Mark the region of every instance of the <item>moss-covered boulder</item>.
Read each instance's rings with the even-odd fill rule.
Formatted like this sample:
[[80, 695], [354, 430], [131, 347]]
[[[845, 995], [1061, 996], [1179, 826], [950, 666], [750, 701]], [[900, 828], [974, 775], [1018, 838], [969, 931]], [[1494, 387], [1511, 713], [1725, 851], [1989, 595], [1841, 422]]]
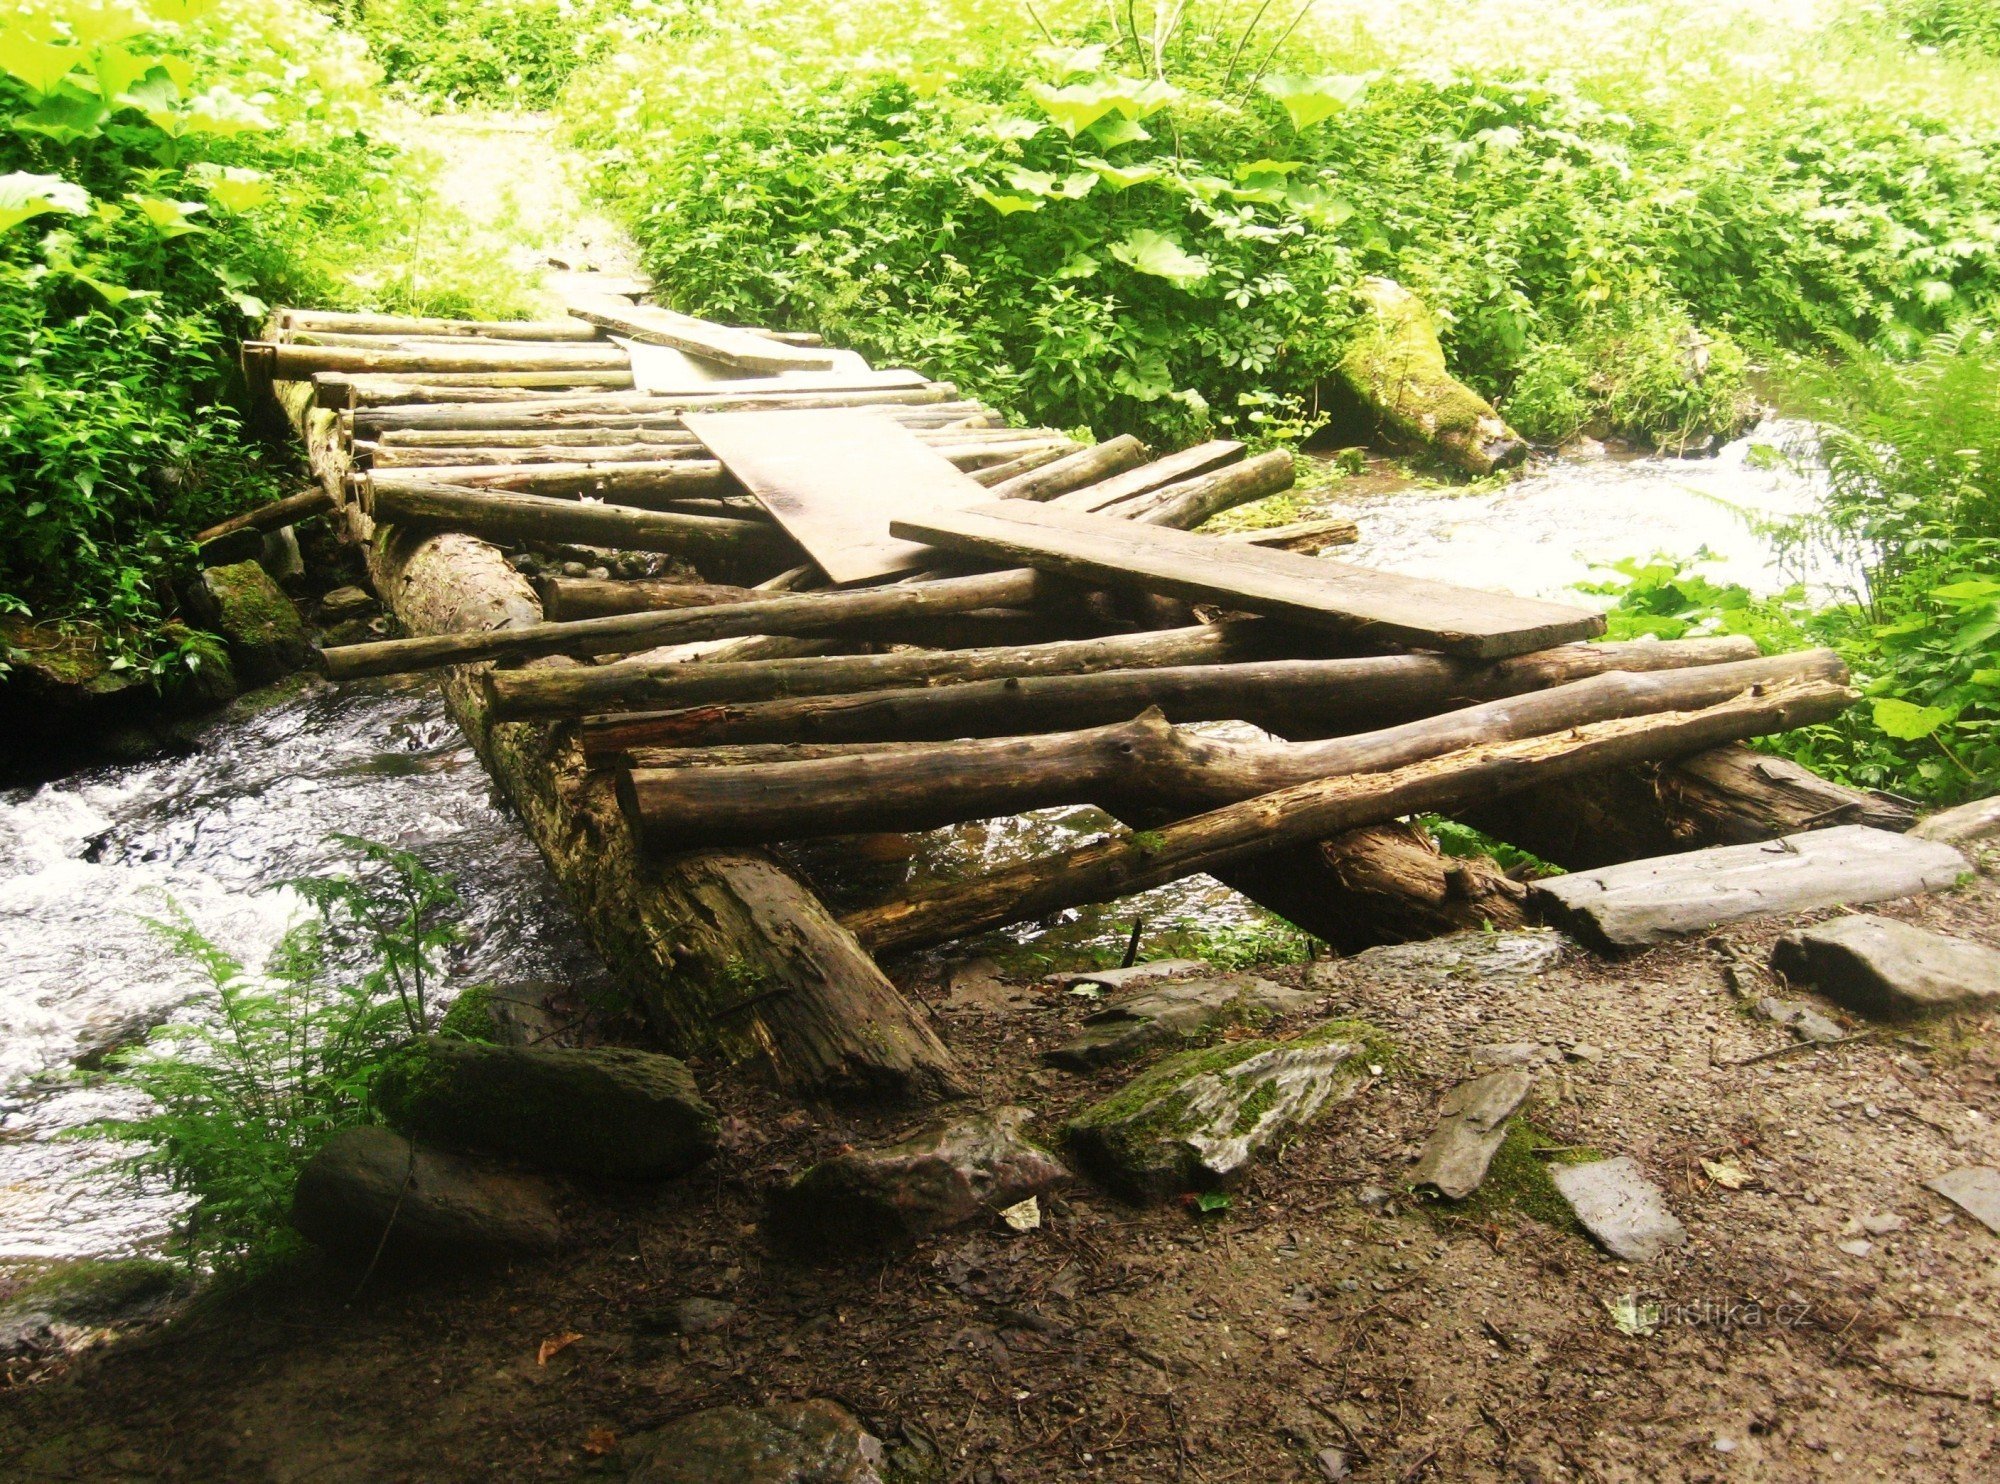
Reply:
[[1387, 278], [1367, 278], [1355, 290], [1365, 314], [1338, 367], [1344, 379], [1394, 438], [1433, 450], [1441, 459], [1473, 475], [1482, 475], [1523, 462], [1529, 447], [1483, 397], [1450, 375], [1432, 318], [1423, 302], [1402, 286]]
[[295, 607], [263, 567], [253, 560], [204, 569], [189, 596], [199, 619], [224, 637], [239, 675], [246, 684], [262, 685], [298, 668], [307, 660], [309, 645], [305, 627]]
[[31, 1355], [46, 1355], [71, 1348], [90, 1332], [156, 1316], [180, 1290], [184, 1274], [174, 1265], [157, 1259], [84, 1259], [58, 1263], [37, 1274], [0, 1303], [0, 1359]]
[[1349, 1095], [1364, 1078], [1373, 1030], [1358, 1021], [1331, 1022], [1289, 1041], [1245, 1040], [1182, 1053], [1156, 1065], [1115, 1094], [1084, 1111], [1064, 1127], [1068, 1146], [1088, 1171], [1121, 1196], [1141, 1203], [1165, 1199], [1184, 1192], [1218, 1188], [1237, 1182], [1260, 1154], [1303, 1128], [1331, 1102]]
[[715, 1112], [700, 1094], [685, 1064], [666, 1055], [625, 1048], [522, 1047], [430, 1036], [392, 1059], [375, 1084], [378, 1103], [392, 1124], [420, 1140], [498, 1153], [542, 1169], [618, 1178], [662, 1178], [680, 1174], [712, 1156], [719, 1132]]
[[769, 1212], [773, 1235], [793, 1251], [819, 1256], [884, 1251], [1017, 1204], [1068, 1180], [1068, 1172], [1058, 1159], [1022, 1135], [1031, 1113], [1025, 1108], [1011, 1107], [938, 1124], [903, 1142], [883, 1148], [849, 1151], [816, 1165], [772, 1195]]
[[376, 1253], [406, 1261], [452, 1261], [550, 1250], [560, 1241], [560, 1222], [547, 1189], [532, 1177], [489, 1169], [453, 1155], [421, 1148], [387, 1128], [368, 1126], [346, 1130], [332, 1138], [304, 1167], [294, 1191], [291, 1224], [311, 1242], [337, 1256], [360, 1262], [372, 1261]]

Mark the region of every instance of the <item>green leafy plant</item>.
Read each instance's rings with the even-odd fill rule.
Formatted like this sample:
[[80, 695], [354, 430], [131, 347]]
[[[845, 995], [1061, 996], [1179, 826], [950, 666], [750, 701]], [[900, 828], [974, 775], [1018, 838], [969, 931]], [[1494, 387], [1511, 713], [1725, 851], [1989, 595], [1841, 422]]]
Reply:
[[394, 1049], [437, 1024], [435, 996], [442, 954], [459, 937], [451, 918], [459, 902], [450, 878], [430, 871], [414, 853], [340, 835], [361, 860], [358, 872], [307, 877], [286, 883], [314, 908], [314, 915], [289, 928], [255, 972], [218, 946], [182, 912], [153, 925], [206, 976], [210, 994], [193, 1019], [162, 1026], [141, 1046], [113, 1058], [105, 1080], [143, 1095], [152, 1107], [132, 1117], [100, 1121], [79, 1132], [139, 1146], [123, 1165], [135, 1175], [157, 1177], [191, 1201], [176, 1233], [181, 1255], [207, 1266], [243, 1265], [279, 1256], [292, 1245], [287, 1215], [299, 1168], [337, 1131], [374, 1119], [371, 1085]]

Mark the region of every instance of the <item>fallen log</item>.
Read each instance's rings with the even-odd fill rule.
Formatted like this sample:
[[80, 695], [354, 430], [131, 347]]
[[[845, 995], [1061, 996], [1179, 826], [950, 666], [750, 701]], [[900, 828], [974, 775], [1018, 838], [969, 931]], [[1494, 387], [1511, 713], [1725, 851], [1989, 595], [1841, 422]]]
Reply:
[[534, 371], [629, 371], [630, 355], [622, 347], [606, 342], [543, 344], [534, 342], [488, 343], [467, 338], [458, 347], [440, 346], [406, 350], [246, 342], [242, 350], [267, 366], [276, 380], [308, 380], [317, 373], [338, 371], [357, 374]]
[[1907, 831], [1915, 823], [1915, 811], [1904, 803], [1834, 783], [1786, 759], [1744, 747], [1731, 747], [1667, 764], [1651, 764], [1477, 805], [1464, 814], [1465, 822], [1565, 869], [1584, 870], [1713, 846], [1750, 843], [1836, 825], [1858, 824], [1895, 832]]
[[1359, 537], [1358, 527], [1352, 519], [1332, 517], [1264, 528], [1222, 532], [1223, 538], [1305, 555], [1315, 555], [1329, 547], [1355, 543]]
[[377, 313], [287, 309], [278, 312], [276, 324], [285, 329], [393, 335], [414, 335], [500, 339], [596, 341], [601, 339], [598, 329], [570, 318], [545, 321], [483, 321], [401, 316]]
[[1104, 507], [1098, 514], [1190, 532], [1221, 512], [1290, 489], [1296, 478], [1292, 455], [1280, 449], [1235, 466], [1165, 486], [1144, 495]]
[[540, 400], [561, 392], [598, 395], [629, 390], [635, 384], [628, 370], [579, 370], [567, 371], [517, 370], [475, 373], [433, 373], [418, 381], [405, 376], [381, 376], [322, 372], [312, 377], [316, 406], [337, 411], [416, 404], [493, 404]]
[[469, 431], [572, 427], [633, 427], [678, 428], [684, 412], [777, 408], [868, 407], [929, 408], [932, 416], [947, 421], [966, 417], [982, 410], [978, 404], [960, 400], [955, 389], [945, 382], [918, 386], [824, 392], [719, 390], [713, 393], [672, 396], [645, 394], [559, 398], [544, 396], [522, 401], [402, 405], [358, 409], [348, 415], [354, 434], [369, 437], [395, 429], [447, 429]]
[[[1171, 723], [1242, 720], [1296, 741], [1378, 728], [1472, 703], [1555, 686], [1616, 669], [1637, 673], [1755, 659], [1757, 646], [1745, 637], [1686, 641], [1568, 645], [1496, 662], [1464, 661], [1428, 654], [1210, 664], [1028, 676], [841, 695], [793, 696], [759, 703], [705, 706], [678, 712], [586, 717], [580, 733], [587, 758], [601, 766], [629, 747], [796, 741], [936, 741], [1113, 724], [1157, 706]], [[566, 605], [569, 592], [641, 586], [554, 578], [548, 587]]]
[[1418, 813], [1451, 812], [1466, 802], [1631, 763], [1696, 752], [1751, 736], [1783, 731], [1835, 715], [1858, 696], [1844, 686], [1816, 680], [1730, 700], [1697, 712], [1660, 714], [1598, 722], [1565, 732], [1464, 749], [1385, 772], [1324, 778], [1282, 789], [1153, 830], [1129, 834], [967, 881], [936, 887], [850, 914], [842, 922], [876, 953], [938, 943], [1012, 922], [1033, 920], [1069, 907], [1110, 900], [1255, 854]]
[[913, 831], [1058, 805], [1094, 803], [1122, 815], [1166, 810], [1181, 814], [1328, 776], [1391, 770], [1449, 752], [1623, 718], [1706, 709], [1750, 691], [1846, 680], [1845, 666], [1832, 651], [1642, 674], [1611, 672], [1362, 734], [1301, 743], [1251, 741], [1203, 735], [1170, 725], [1156, 710], [1125, 724], [1072, 732], [935, 744], [888, 753], [727, 768], [623, 771], [619, 796], [649, 848], [670, 849], [692, 844], [756, 843], [872, 830]]
[[393, 485], [406, 495], [416, 488], [449, 485], [462, 489], [502, 491], [551, 499], [571, 500], [586, 497], [638, 509], [656, 509], [661, 503], [689, 499], [715, 499], [743, 493], [715, 461], [709, 459], [656, 459], [630, 463], [579, 463], [479, 466], [405, 467], [382, 473], [361, 475], [364, 502], [371, 501], [370, 489]]
[[979, 483], [989, 489], [1067, 457], [1074, 444], [1053, 444], [1018, 455], [1006, 463], [994, 464], [974, 471], [972, 477]]
[[1066, 492], [1084, 487], [1145, 462], [1145, 446], [1129, 434], [1120, 436], [1079, 450], [1038, 469], [996, 486], [991, 490], [994, 498], [1046, 501]]
[[1213, 440], [1170, 455], [1138, 468], [1056, 496], [1049, 503], [1065, 508], [1098, 511], [1115, 504], [1206, 473], [1242, 459], [1244, 446], [1232, 440]]
[[[1298, 648], [1298, 636], [1250, 621], [980, 650], [826, 656], [757, 664], [707, 664], [697, 668], [639, 658], [584, 669], [495, 671], [489, 679], [488, 702], [496, 715], [507, 717], [552, 716], [762, 700], [791, 695], [835, 694], [929, 683], [957, 683], [1013, 676], [1047, 675], [1260, 658]], [[746, 616], [749, 631], [763, 631], [769, 608]], [[906, 584], [897, 590], [921, 591], [944, 584]], [[1011, 587], [1001, 589], [1005, 601], [1013, 602]]]
[[[1039, 593], [1056, 591], [1060, 583], [1031, 574], [1003, 573], [855, 591], [783, 594], [753, 602], [621, 615], [459, 636], [448, 635], [343, 646], [321, 652], [330, 677], [344, 679], [505, 658], [620, 653], [660, 645], [755, 635], [816, 635], [858, 625], [1032, 602]], [[565, 691], [622, 669], [616, 664], [578, 670], [543, 668], [490, 675], [494, 688], [487, 700], [509, 719], [561, 711], [516, 707], [512, 687]], [[706, 526], [741, 526], [770, 541], [774, 558], [792, 549], [775, 526], [636, 512], [618, 519], [676, 523], [672, 531], [696, 522]], [[550, 501], [566, 509], [602, 512], [604, 508]], [[404, 519], [398, 503], [379, 518]], [[430, 520], [444, 507], [434, 502], [424, 507]], [[489, 499], [528, 500], [526, 496], [485, 496]], [[630, 540], [594, 543], [632, 547]], [[731, 533], [732, 544], [748, 539]]]
[[241, 531], [271, 531], [335, 509], [335, 502], [323, 488], [313, 487], [235, 515], [197, 533], [193, 539], [197, 545], [205, 545]]
[[765, 594], [756, 588], [717, 584], [687, 583], [658, 580], [618, 580], [541, 576], [533, 580], [546, 620], [567, 621], [629, 613], [718, 606], [724, 604], [763, 601]]

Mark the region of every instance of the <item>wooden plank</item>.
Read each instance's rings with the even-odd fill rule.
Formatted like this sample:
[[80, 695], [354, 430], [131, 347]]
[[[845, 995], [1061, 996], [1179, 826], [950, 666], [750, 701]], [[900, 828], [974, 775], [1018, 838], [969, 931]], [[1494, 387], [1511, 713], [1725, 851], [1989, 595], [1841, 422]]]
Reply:
[[991, 503], [892, 519], [891, 535], [967, 555], [1059, 573], [1106, 585], [1131, 586], [1340, 632], [1362, 642], [1400, 648], [1432, 649], [1479, 658], [1501, 658], [1603, 633], [1603, 617], [1581, 608], [1472, 589], [1082, 512], [1020, 502]]
[[837, 363], [835, 354], [825, 348], [788, 345], [763, 335], [718, 324], [656, 306], [635, 305], [611, 296], [579, 292], [569, 296], [565, 306], [571, 316], [632, 339], [667, 347], [748, 370], [768, 372], [832, 369]]
[[946, 508], [989, 501], [986, 490], [900, 424], [868, 408], [684, 414], [683, 423], [739, 480], [838, 585], [918, 570], [936, 564], [936, 554], [921, 544], [890, 537], [890, 521], [899, 516], [927, 516]]
[[1050, 503], [1058, 507], [1094, 511], [1158, 490], [1163, 487], [1226, 466], [1244, 457], [1243, 444], [1232, 440], [1215, 440], [1186, 449], [1079, 489], [1060, 493]]
[[1752, 917], [1879, 901], [1948, 888], [1972, 867], [1950, 846], [1854, 824], [1793, 835], [1775, 841], [1709, 849], [1632, 862], [1537, 881], [1530, 887], [1530, 901], [1547, 919], [1598, 950], [1620, 950], [1665, 942]]

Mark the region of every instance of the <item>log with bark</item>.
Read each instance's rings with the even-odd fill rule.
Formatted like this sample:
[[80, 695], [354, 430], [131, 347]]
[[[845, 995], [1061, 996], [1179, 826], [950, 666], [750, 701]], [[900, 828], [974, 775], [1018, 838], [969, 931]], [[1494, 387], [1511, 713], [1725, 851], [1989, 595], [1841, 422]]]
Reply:
[[597, 328], [570, 318], [542, 321], [476, 321], [357, 312], [286, 309], [278, 313], [275, 324], [282, 329], [360, 333], [399, 336], [416, 335], [540, 341], [599, 341], [603, 338]]
[[1358, 525], [1352, 520], [1342, 517], [1330, 517], [1270, 527], [1222, 532], [1223, 538], [1305, 555], [1314, 555], [1333, 546], [1351, 544], [1359, 539]]
[[992, 491], [994, 497], [1042, 501], [1050, 500], [1063, 493], [1097, 483], [1113, 475], [1146, 463], [1145, 446], [1131, 435], [1121, 435], [1105, 442], [1086, 447], [1042, 467], [995, 486]]
[[648, 394], [549, 396], [499, 402], [396, 405], [358, 409], [347, 415], [352, 429], [364, 437], [395, 429], [446, 429], [470, 431], [573, 427], [680, 427], [680, 414], [689, 411], [719, 411], [784, 407], [841, 407], [928, 408], [938, 419], [957, 420], [983, 412], [979, 404], [961, 400], [950, 383], [844, 391], [773, 390], [753, 393], [724, 384], [714, 392], [671, 396]]
[[1050, 503], [1066, 508], [1099, 511], [1172, 484], [1206, 474], [1242, 459], [1245, 447], [1234, 440], [1213, 440], [1170, 455], [1139, 468], [1054, 496]]
[[[1422, 654], [1210, 664], [1023, 676], [847, 694], [800, 696], [738, 705], [708, 705], [677, 712], [586, 717], [580, 736], [593, 764], [615, 761], [625, 748], [759, 742], [943, 740], [1112, 724], [1156, 706], [1174, 723], [1240, 719], [1297, 741], [1378, 728], [1472, 703], [1547, 688], [1616, 669], [1644, 673], [1755, 658], [1756, 644], [1744, 637], [1669, 642], [1577, 643], [1493, 663]], [[642, 586], [550, 578], [543, 589], [561, 606], [571, 594]], [[663, 594], [683, 591], [661, 583]]]
[[315, 346], [249, 342], [242, 349], [268, 366], [275, 380], [307, 380], [319, 372], [423, 374], [510, 371], [628, 371], [631, 355], [620, 346], [607, 342], [550, 343], [526, 341], [491, 343], [468, 338], [456, 345], [411, 349]]
[[1463, 749], [1387, 771], [1319, 779], [1268, 793], [1154, 830], [1132, 833], [968, 881], [926, 889], [843, 917], [862, 942], [877, 952], [932, 944], [1092, 902], [1107, 901], [1270, 850], [1416, 814], [1452, 812], [1467, 802], [1652, 759], [1678, 756], [1823, 720], [1851, 704], [1857, 693], [1829, 681], [1810, 680], [1726, 701], [1699, 711], [1604, 720], [1559, 733]]
[[888, 753], [728, 768], [623, 771], [620, 796], [650, 848], [669, 849], [695, 844], [757, 843], [868, 830], [918, 830], [1064, 804], [1099, 803], [1115, 813], [1190, 812], [1314, 779], [1343, 774], [1386, 771], [1455, 750], [1542, 735], [1616, 718], [1699, 710], [1744, 694], [1812, 682], [1845, 683], [1846, 667], [1831, 650], [1643, 674], [1613, 672], [1483, 703], [1373, 732], [1301, 743], [1238, 740], [1173, 727], [1156, 710], [1132, 722], [1082, 731], [935, 744]]
[[193, 540], [203, 546], [242, 531], [268, 532], [335, 509], [334, 501], [323, 488], [313, 487], [228, 518], [197, 533]]

